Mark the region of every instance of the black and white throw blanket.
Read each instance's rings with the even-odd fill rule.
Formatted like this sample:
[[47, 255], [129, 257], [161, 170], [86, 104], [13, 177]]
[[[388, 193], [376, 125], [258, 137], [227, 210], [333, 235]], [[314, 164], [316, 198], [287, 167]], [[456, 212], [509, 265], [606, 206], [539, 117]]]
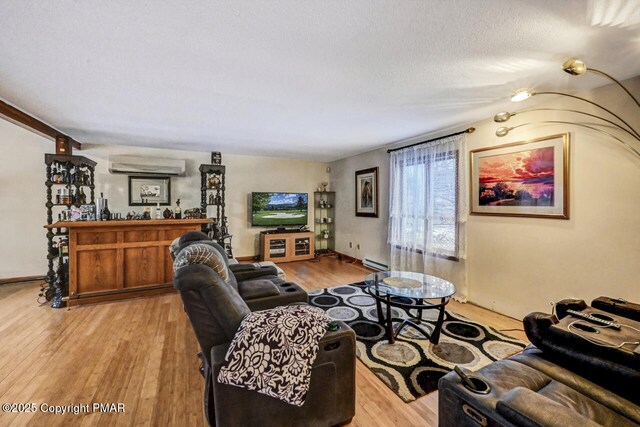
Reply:
[[303, 406], [309, 387], [312, 367], [318, 352], [320, 339], [326, 332], [330, 319], [322, 309], [305, 305], [292, 305], [279, 307], [269, 310], [253, 312], [245, 317], [236, 333], [226, 354], [225, 361], [218, 375], [218, 382], [246, 388], [274, 397], [296, 406]]

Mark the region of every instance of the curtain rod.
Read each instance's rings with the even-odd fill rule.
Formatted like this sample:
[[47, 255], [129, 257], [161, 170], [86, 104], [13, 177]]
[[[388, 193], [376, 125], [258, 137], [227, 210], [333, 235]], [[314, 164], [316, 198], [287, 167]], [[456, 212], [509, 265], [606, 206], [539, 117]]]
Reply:
[[407, 148], [439, 140], [445, 138], [462, 134], [467, 133], [473, 133], [476, 129], [473, 127], [468, 128], [468, 129], [435, 138], [420, 142], [401, 147], [386, 150], [388, 154], [389, 153]]

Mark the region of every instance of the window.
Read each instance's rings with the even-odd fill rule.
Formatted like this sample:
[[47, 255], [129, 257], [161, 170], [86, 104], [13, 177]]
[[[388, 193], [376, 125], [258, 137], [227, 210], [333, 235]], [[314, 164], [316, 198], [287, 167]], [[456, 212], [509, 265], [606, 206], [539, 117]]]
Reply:
[[459, 203], [459, 149], [451, 149], [450, 144], [438, 145], [406, 149], [392, 154], [391, 163], [390, 226], [389, 235], [389, 243], [395, 249], [436, 256], [457, 259], [459, 255], [458, 217]]

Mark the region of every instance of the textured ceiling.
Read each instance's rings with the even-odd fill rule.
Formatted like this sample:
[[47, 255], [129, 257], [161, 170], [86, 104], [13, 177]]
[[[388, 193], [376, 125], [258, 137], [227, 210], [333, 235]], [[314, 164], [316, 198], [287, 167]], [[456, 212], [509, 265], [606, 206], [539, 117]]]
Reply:
[[242, 1], [178, 0], [150, 1], [3, 0], [0, 4], [0, 97], [66, 132], [81, 142], [134, 145], [331, 161], [414, 136], [486, 118], [508, 105], [507, 96], [520, 86], [575, 91], [603, 85], [607, 81], [596, 75], [573, 78], [560, 71], [562, 61], [574, 55], [622, 80], [640, 74], [640, 1], [449, 0], [445, 1], [301, 0]]

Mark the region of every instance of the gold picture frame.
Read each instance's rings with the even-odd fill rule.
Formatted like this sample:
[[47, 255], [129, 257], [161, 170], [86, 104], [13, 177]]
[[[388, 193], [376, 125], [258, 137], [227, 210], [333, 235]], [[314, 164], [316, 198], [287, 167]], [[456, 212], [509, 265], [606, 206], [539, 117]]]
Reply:
[[570, 133], [562, 133], [524, 141], [473, 150], [470, 153], [470, 214], [477, 215], [510, 216], [563, 219], [569, 219], [569, 195]]

